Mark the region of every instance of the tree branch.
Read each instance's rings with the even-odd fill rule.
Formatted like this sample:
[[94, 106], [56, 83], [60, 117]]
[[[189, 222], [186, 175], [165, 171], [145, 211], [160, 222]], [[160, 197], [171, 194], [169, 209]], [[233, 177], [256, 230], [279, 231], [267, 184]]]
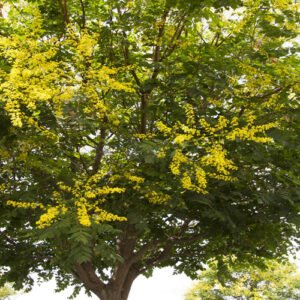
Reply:
[[100, 130], [100, 139], [98, 144], [96, 148], [96, 153], [93, 166], [92, 174], [96, 174], [99, 169], [102, 158], [104, 154], [103, 148], [104, 149], [106, 133], [106, 130], [103, 126]]
[[141, 97], [141, 102], [140, 106], [141, 112], [141, 124], [140, 133], [142, 134], [146, 134], [147, 128], [147, 111], [149, 99], [149, 92], [144, 92], [143, 90]]
[[252, 97], [252, 98], [261, 99], [267, 98], [273, 95], [282, 91], [283, 89], [291, 87], [289, 86], [285, 87], [278, 87], [271, 91], [264, 94], [257, 95]]
[[84, 29], [86, 25], [86, 18], [85, 7], [83, 1], [84, 0], [80, 0], [80, 2], [82, 13], [82, 22], [81, 29]]
[[[131, 65], [130, 60], [128, 41], [126, 32], [123, 30], [122, 29], [122, 34], [124, 39], [123, 44], [123, 52], [125, 63], [128, 67], [129, 66]], [[131, 69], [130, 72], [132, 75], [136, 83], [139, 87], [141, 87], [141, 83], [135, 71]], [[119, 8], [118, 9], [118, 14], [121, 19], [122, 15], [122, 14]]]
[[156, 240], [153, 241], [148, 243], [141, 247], [141, 249], [135, 253], [131, 259], [132, 263], [134, 263], [138, 261], [139, 259], [143, 258], [144, 255], [149, 251], [158, 246], [161, 242], [162, 241]]
[[91, 262], [86, 262], [82, 263], [75, 263], [73, 271], [75, 276], [83, 283], [86, 288], [90, 290], [97, 295], [100, 299], [104, 298], [105, 294], [105, 284], [98, 278]]
[[58, 0], [60, 8], [62, 13], [63, 19], [66, 25], [67, 24], [69, 23], [68, 9], [67, 6], [67, 0]]
[[153, 81], [157, 77], [159, 72], [159, 68], [158, 64], [161, 60], [160, 59], [161, 45], [161, 41], [164, 34], [165, 27], [166, 21], [170, 11], [169, 7], [167, 10], [166, 8], [162, 16], [159, 24], [159, 28], [158, 33], [156, 39], [155, 46], [153, 52], [153, 59], [154, 69], [151, 78]]
[[177, 43], [176, 43], [179, 39], [183, 31], [185, 24], [185, 22], [186, 14], [184, 14], [179, 21], [174, 33], [172, 37], [169, 45], [165, 50], [160, 59], [160, 62], [164, 60], [164, 59], [168, 57], [173, 53], [177, 46]]

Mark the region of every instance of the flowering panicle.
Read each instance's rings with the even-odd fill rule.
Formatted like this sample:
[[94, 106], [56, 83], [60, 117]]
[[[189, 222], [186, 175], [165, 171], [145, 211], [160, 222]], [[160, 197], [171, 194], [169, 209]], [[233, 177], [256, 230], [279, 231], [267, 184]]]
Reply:
[[[196, 118], [194, 108], [189, 104], [185, 106], [186, 119], [186, 123], [177, 122], [172, 127], [168, 126], [161, 122], [156, 123], [157, 128], [169, 141], [169, 149], [175, 148], [175, 150], [169, 166], [172, 174], [179, 177], [183, 189], [194, 191], [200, 193], [207, 193], [207, 187], [209, 178], [227, 181], [231, 181], [235, 180], [233, 175], [237, 168], [234, 162], [230, 159], [226, 149], [226, 143], [237, 139], [263, 143], [272, 142], [272, 138], [266, 136], [266, 132], [270, 129], [278, 126], [278, 122], [273, 122], [262, 124], [258, 124], [257, 117], [248, 110], [245, 110], [242, 122], [236, 115], [230, 119], [224, 116], [220, 116], [211, 123], [204, 118]], [[155, 154], [159, 158], [166, 158], [166, 145]]]

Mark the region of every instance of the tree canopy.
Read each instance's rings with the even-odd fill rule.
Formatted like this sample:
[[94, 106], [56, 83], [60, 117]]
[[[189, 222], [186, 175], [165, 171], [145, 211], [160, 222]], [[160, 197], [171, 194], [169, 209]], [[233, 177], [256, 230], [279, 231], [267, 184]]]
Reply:
[[185, 299], [188, 300], [204, 300], [233, 299], [245, 300], [249, 299], [262, 300], [279, 300], [284, 299], [295, 300], [299, 299], [300, 293], [300, 275], [297, 271], [296, 265], [289, 263], [281, 263], [274, 261], [267, 261], [264, 269], [261, 269], [255, 266], [236, 266], [229, 269], [229, 275], [221, 284], [218, 278], [218, 269], [216, 264], [213, 264], [211, 268], [201, 273], [199, 277], [199, 281], [187, 292]]
[[55, 277], [59, 290], [73, 284], [75, 295], [82, 286], [103, 300], [126, 300], [132, 283], [139, 274], [150, 275], [154, 267], [173, 266], [176, 271], [195, 277], [204, 264], [213, 258], [221, 261], [230, 254], [242, 261], [256, 262], [259, 257], [271, 258], [285, 255], [296, 242], [299, 235], [299, 172], [300, 152], [299, 99], [300, 81], [299, 44], [296, 39], [299, 33], [299, 5], [287, 0], [228, 0], [224, 1], [142, 0], [77, 0], [32, 0], [28, 1], [6, 1], [0, 20], [0, 215], [0, 265], [4, 267], [3, 281], [15, 282], [16, 288], [33, 286], [32, 273], [45, 280]]

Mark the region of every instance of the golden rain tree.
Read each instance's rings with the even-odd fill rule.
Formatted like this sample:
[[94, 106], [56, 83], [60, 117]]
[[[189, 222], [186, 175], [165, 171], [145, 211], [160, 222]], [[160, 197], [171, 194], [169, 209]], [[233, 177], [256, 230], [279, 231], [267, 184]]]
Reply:
[[279, 257], [286, 254], [297, 241], [299, 230], [299, 106], [300, 74], [298, 34], [299, 5], [287, 0], [202, 0], [146, 0], [80, 0], [76, 1], [52, 0], [11, 1], [1, 5], [0, 32], [0, 175], [1, 219], [0, 262], [5, 271], [0, 280], [14, 282], [16, 288], [30, 288], [33, 283], [31, 273], [45, 280], [55, 277], [59, 290], [74, 285], [74, 296], [83, 287], [103, 300], [127, 300], [132, 282], [141, 274], [150, 276], [154, 267], [173, 266], [176, 271], [194, 277], [202, 266], [212, 258], [222, 262], [227, 255], [234, 255], [240, 261], [255, 261], [261, 257]]
[[229, 273], [226, 277], [222, 279], [222, 284], [218, 279], [218, 269], [216, 263], [212, 264], [210, 268], [199, 274], [199, 281], [195, 283], [193, 287], [189, 290], [185, 297], [186, 300], [215, 300], [219, 299], [246, 300], [250, 299], [261, 300], [277, 300], [284, 299], [295, 300], [299, 299], [300, 293], [300, 275], [295, 264], [289, 263], [282, 263], [270, 260], [264, 262], [265, 265], [263, 269], [259, 268], [256, 266], [232, 266], [228, 269]]

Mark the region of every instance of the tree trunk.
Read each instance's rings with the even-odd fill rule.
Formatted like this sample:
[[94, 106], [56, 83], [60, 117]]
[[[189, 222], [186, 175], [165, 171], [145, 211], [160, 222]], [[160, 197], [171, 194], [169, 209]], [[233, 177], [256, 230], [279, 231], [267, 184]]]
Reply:
[[100, 298], [102, 300], [127, 300], [129, 295], [130, 290], [133, 283], [139, 274], [139, 273], [132, 269], [126, 274], [128, 275], [124, 278], [119, 278], [122, 280], [118, 281], [114, 281], [106, 286], [104, 289], [104, 297]]
[[93, 267], [90, 262], [75, 265], [74, 271], [74, 275], [83, 283], [85, 287], [98, 297], [101, 300], [127, 300], [133, 282], [137, 277], [140, 274], [133, 266], [129, 267], [127, 272], [121, 271], [117, 277], [111, 279], [108, 284], [104, 284], [97, 276]]
[[99, 278], [95, 268], [91, 260], [83, 263], [78, 263], [74, 264], [73, 273], [76, 278], [83, 283], [86, 288], [97, 296], [101, 300], [127, 300], [133, 282], [141, 272], [135, 263], [136, 258], [134, 252], [136, 242], [135, 229], [133, 225], [127, 225], [123, 236], [117, 242], [117, 248], [119, 253], [123, 259], [115, 268], [109, 281], [106, 283]]

